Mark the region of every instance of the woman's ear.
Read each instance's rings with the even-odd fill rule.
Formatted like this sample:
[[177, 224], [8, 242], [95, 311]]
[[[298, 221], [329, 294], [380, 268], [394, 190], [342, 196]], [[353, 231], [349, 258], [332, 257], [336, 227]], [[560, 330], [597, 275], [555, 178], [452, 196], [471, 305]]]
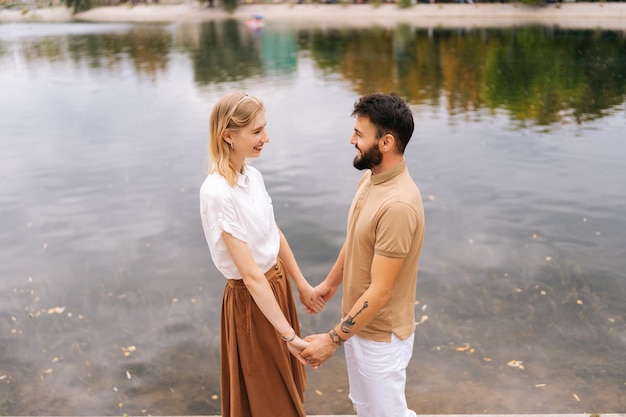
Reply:
[[230, 146], [232, 147], [233, 145], [233, 139], [230, 131], [229, 130], [225, 130], [222, 135], [222, 139]]

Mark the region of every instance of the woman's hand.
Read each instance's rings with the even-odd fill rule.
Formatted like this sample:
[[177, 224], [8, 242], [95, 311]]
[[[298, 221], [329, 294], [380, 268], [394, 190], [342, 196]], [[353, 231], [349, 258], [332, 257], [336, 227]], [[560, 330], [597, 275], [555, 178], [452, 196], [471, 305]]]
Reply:
[[290, 342], [286, 342], [289, 350], [291, 354], [295, 356], [297, 360], [306, 366], [308, 362], [301, 356], [301, 352], [310, 344], [296, 335], [294, 339]]

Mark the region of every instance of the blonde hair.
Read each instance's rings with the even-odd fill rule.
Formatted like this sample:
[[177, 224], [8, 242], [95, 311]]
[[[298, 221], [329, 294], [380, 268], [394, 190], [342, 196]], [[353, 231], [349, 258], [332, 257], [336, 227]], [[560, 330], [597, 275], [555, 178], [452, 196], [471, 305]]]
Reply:
[[230, 144], [224, 140], [224, 133], [227, 129], [232, 131], [236, 131], [246, 126], [253, 121], [259, 111], [263, 110], [263, 104], [261, 100], [242, 92], [234, 92], [226, 95], [219, 99], [213, 108], [210, 117], [209, 155], [211, 160], [209, 173], [216, 172], [224, 177], [232, 187], [236, 184], [238, 173], [236, 169], [230, 162], [230, 153], [232, 149]]

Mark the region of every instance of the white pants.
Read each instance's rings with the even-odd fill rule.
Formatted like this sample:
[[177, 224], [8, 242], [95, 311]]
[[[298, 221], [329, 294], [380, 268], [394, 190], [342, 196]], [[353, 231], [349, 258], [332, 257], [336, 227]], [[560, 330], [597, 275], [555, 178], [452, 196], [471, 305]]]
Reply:
[[393, 334], [391, 342], [376, 342], [356, 336], [351, 337], [344, 345], [349, 381], [350, 398], [359, 417], [414, 417], [417, 413], [408, 409], [405, 395], [406, 375], [406, 369], [413, 352], [414, 334], [405, 340], [401, 340]]

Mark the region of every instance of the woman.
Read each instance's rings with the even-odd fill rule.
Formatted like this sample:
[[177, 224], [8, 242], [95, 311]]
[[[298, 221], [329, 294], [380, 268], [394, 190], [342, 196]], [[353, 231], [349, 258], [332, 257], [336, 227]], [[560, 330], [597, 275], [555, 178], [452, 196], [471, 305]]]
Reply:
[[307, 343], [299, 337], [299, 325], [289, 277], [293, 279], [299, 293], [300, 300], [314, 313], [324, 308], [324, 300], [316, 297], [315, 292], [303, 276], [285, 237], [276, 224], [271, 200], [266, 190], [260, 172], [245, 162], [258, 156], [269, 139], [265, 130], [266, 124], [263, 103], [257, 98], [238, 92], [223, 96], [215, 105], [210, 116], [209, 150], [211, 161], [209, 173], [200, 190], [202, 224], [213, 262], [227, 280], [223, 297], [221, 324], [221, 371], [222, 413], [224, 417], [269, 416], [286, 417], [292, 416], [305, 417], [303, 402], [306, 379], [304, 368], [306, 361], [298, 355]]

